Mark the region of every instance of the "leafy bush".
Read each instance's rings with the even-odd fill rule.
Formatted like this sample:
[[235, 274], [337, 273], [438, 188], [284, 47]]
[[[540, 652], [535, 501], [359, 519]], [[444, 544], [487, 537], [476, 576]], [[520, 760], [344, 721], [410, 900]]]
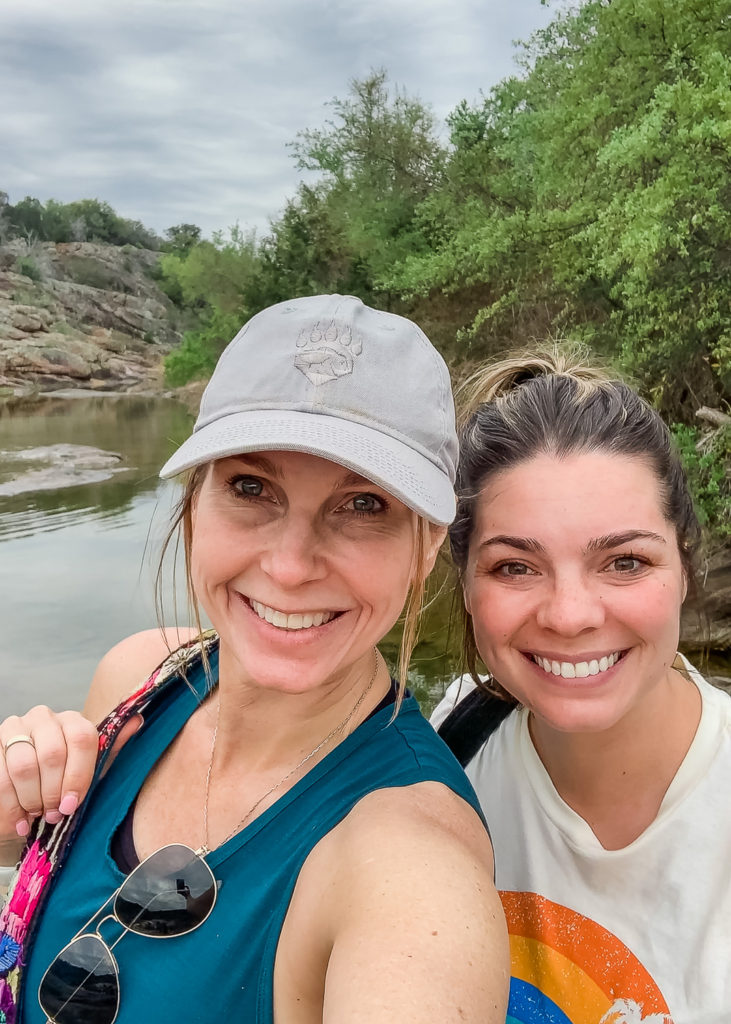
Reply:
[[686, 470], [699, 517], [708, 534], [711, 545], [727, 542], [731, 539], [731, 425], [706, 433], [694, 427], [676, 423], [671, 429]]
[[235, 335], [241, 325], [241, 317], [237, 314], [214, 311], [208, 323], [199, 330], [186, 332], [179, 347], [170, 353], [165, 360], [165, 380], [170, 387], [179, 387], [192, 380], [206, 378], [210, 376], [220, 355], [228, 343]]
[[76, 283], [104, 290], [125, 291], [125, 284], [113, 270], [104, 263], [89, 257], [79, 256], [72, 256], [65, 260], [65, 269], [70, 279]]
[[29, 278], [35, 282], [41, 281], [42, 275], [42, 271], [34, 259], [29, 256], [22, 256], [16, 262], [16, 266], [17, 272]]

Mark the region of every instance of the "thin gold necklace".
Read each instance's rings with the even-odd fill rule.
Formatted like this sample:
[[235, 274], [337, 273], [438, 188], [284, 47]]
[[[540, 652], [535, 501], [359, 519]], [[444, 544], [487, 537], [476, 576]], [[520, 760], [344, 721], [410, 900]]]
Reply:
[[[244, 827], [256, 809], [309, 761], [339, 733], [346, 727], [363, 703], [375, 681], [379, 668], [378, 651], [374, 647], [374, 669], [370, 680], [358, 699], [345, 718], [326, 735], [315, 747], [292, 768], [273, 786], [264, 793], [243, 816], [229, 833], [218, 845], [222, 846]], [[210, 785], [214, 760], [220, 713], [220, 698], [219, 698], [209, 763], [206, 777], [203, 822], [204, 841], [198, 852], [202, 857], [210, 853], [209, 838], [208, 812]]]

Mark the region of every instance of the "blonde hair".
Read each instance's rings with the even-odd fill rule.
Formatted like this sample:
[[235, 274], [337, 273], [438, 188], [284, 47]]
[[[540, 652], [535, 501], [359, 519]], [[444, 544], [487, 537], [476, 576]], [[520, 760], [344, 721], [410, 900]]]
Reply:
[[[171, 551], [173, 561], [172, 578], [174, 595], [176, 593], [176, 571], [181, 539], [183, 547], [188, 615], [194, 622], [200, 639], [204, 631], [201, 621], [200, 610], [193, 586], [191, 570], [192, 536], [192, 513], [194, 502], [208, 468], [208, 463], [196, 467], [185, 477], [181, 496], [178, 501], [160, 550], [155, 578], [155, 606], [158, 626], [165, 637], [164, 590], [164, 564], [167, 553]], [[206, 648], [201, 644], [202, 660], [209, 690], [213, 687], [214, 683]], [[178, 611], [177, 600], [175, 596], [173, 605], [175, 625], [178, 626]]]
[[429, 574], [428, 557], [430, 545], [430, 525], [428, 521], [415, 513], [414, 548], [410, 583], [403, 615], [403, 626], [397, 665], [397, 679], [398, 689], [393, 718], [395, 717], [402, 703], [408, 680], [408, 671], [412, 655], [418, 641], [419, 630], [425, 602], [426, 580]]
[[458, 429], [463, 429], [480, 405], [500, 401], [504, 402], [505, 414], [509, 416], [511, 407], [519, 404], [521, 400], [517, 396], [517, 390], [522, 383], [539, 377], [556, 376], [570, 378], [574, 383], [572, 398], [578, 406], [599, 389], [610, 388], [619, 381], [609, 370], [589, 363], [587, 350], [581, 346], [570, 344], [556, 345], [539, 350], [526, 350], [513, 352], [496, 362], [480, 368], [467, 378], [457, 391]]

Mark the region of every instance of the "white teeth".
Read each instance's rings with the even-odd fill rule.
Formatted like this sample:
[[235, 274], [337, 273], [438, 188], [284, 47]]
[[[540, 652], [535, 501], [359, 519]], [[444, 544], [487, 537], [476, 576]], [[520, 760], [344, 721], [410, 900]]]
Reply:
[[615, 652], [608, 656], [605, 656], [598, 660], [585, 661], [576, 663], [552, 661], [533, 654], [533, 660], [547, 673], [569, 679], [574, 678], [585, 678], [589, 676], [593, 676], [605, 671], [612, 666], [619, 660], [620, 652]]
[[309, 613], [297, 613], [289, 615], [275, 609], [271, 608], [251, 599], [249, 603], [258, 616], [276, 627], [291, 630], [296, 630], [321, 625], [328, 622], [334, 617], [335, 613], [330, 611]]

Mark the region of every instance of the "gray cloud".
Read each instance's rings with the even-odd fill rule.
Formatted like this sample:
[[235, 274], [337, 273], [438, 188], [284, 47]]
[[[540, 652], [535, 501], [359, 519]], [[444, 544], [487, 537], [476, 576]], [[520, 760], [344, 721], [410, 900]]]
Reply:
[[392, 80], [431, 104], [440, 120], [463, 98], [472, 99], [514, 70], [512, 38], [525, 38], [551, 16], [538, 0], [451, 0], [361, 0], [246, 0], [104, 0], [3, 0], [0, 16], [0, 185], [15, 203], [26, 194], [66, 201], [86, 197], [105, 199], [122, 215], [140, 220], [158, 230], [182, 221], [198, 222], [207, 234], [235, 223], [264, 230], [299, 180], [286, 145], [300, 129], [319, 125], [327, 116], [326, 101], [346, 94], [349, 80], [385, 66]]

